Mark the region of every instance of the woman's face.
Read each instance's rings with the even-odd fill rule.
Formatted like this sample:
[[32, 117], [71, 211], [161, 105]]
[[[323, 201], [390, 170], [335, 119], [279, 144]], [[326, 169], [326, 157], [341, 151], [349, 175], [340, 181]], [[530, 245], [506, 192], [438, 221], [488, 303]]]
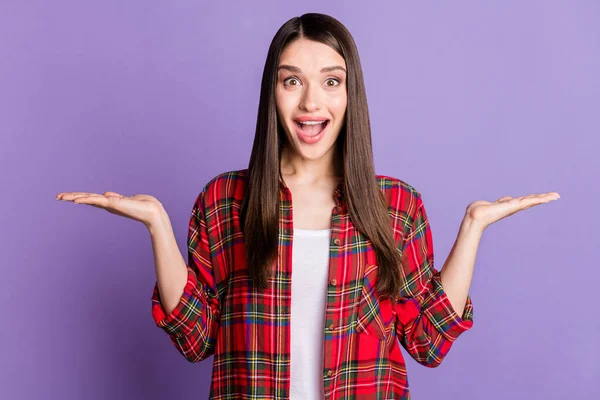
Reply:
[[305, 39], [299, 39], [287, 45], [280, 56], [276, 89], [276, 103], [279, 122], [283, 126], [290, 144], [294, 151], [304, 159], [315, 160], [334, 150], [333, 146], [344, 124], [347, 101], [346, 74], [346, 65], [343, 57], [327, 45]]

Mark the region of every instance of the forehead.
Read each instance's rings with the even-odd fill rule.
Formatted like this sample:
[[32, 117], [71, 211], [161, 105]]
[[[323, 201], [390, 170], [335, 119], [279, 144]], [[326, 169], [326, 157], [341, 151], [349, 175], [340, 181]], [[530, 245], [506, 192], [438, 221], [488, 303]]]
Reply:
[[287, 45], [281, 54], [279, 60], [279, 65], [286, 64], [298, 67], [304, 72], [311, 72], [318, 73], [321, 68], [334, 65], [339, 65], [346, 69], [346, 64], [343, 57], [330, 47], [322, 43], [304, 39], [299, 39]]

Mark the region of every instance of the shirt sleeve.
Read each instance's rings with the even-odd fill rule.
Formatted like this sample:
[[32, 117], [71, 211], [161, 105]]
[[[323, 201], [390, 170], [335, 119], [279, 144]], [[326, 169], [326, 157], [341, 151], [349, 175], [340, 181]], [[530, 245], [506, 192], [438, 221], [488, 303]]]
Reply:
[[400, 298], [395, 306], [396, 316], [396, 331], [402, 345], [416, 362], [429, 367], [438, 367], [448, 353], [453, 343], [459, 335], [472, 327], [473, 321], [473, 305], [469, 295], [461, 316], [453, 308], [441, 283], [440, 272], [434, 268], [434, 260], [432, 234], [428, 218], [421, 197], [417, 192], [415, 209], [410, 230], [403, 243], [402, 257], [404, 268], [410, 271], [407, 275], [405, 292], [413, 295], [404, 298]]
[[176, 307], [170, 314], [166, 315], [162, 305], [157, 282], [155, 283], [152, 298], [152, 315], [156, 325], [168, 333], [177, 350], [190, 362], [198, 362], [213, 354], [220, 322], [220, 303], [215, 284], [209, 238], [209, 232], [206, 221], [204, 204], [205, 188], [198, 196], [193, 206], [189, 224], [187, 246], [188, 244], [187, 281], [182, 296]]

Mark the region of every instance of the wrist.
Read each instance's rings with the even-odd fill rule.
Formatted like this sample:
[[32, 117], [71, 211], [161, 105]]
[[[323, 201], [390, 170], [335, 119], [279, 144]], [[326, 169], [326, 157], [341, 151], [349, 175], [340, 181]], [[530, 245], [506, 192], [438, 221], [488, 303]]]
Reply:
[[485, 228], [484, 224], [472, 217], [467, 214], [466, 213], [461, 224], [461, 229], [471, 232], [474, 234], [482, 235]]
[[170, 226], [170, 220], [168, 215], [165, 209], [160, 205], [155, 211], [153, 215], [149, 221], [145, 224], [151, 234], [153, 234], [160, 230]]

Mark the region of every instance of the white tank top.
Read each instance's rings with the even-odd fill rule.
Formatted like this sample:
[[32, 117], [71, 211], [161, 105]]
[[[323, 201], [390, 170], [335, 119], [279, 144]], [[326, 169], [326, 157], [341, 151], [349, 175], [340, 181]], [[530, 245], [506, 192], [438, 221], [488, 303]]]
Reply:
[[291, 312], [291, 367], [290, 400], [320, 400], [324, 398], [323, 379], [323, 351], [325, 320], [325, 312], [329, 271], [330, 229], [314, 230], [294, 229], [292, 249], [292, 289]]

